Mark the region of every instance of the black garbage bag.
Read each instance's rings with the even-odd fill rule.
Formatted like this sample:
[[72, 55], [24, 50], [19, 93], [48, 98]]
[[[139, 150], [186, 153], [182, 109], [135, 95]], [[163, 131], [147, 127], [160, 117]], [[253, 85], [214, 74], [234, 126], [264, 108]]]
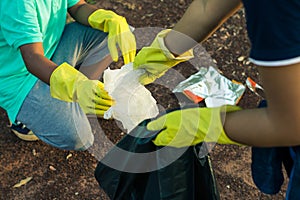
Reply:
[[201, 149], [201, 144], [185, 148], [159, 147], [155, 146], [152, 142], [153, 137], [158, 133], [146, 130], [146, 124], [151, 120], [146, 120], [141, 123], [112, 148], [98, 164], [95, 171], [95, 176], [100, 186], [112, 200], [200, 200], [219, 200], [220, 198], [211, 164], [208, 153], [199, 159], [198, 154]]

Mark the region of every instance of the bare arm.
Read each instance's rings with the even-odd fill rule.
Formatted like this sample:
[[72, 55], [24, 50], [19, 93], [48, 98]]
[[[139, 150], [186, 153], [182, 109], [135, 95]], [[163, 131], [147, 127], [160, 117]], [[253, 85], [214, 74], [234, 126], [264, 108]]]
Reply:
[[[29, 72], [31, 73], [47, 84], [49, 84], [51, 74], [58, 65], [53, 62], [45, 57], [44, 55], [44, 51], [42, 43], [33, 43], [31, 44], [27, 44], [20, 47], [21, 53], [26, 66]], [[73, 6], [68, 10], [71, 16], [77, 21], [85, 25], [88, 25], [88, 19], [89, 15], [97, 9], [97, 8], [91, 5], [87, 4], [84, 0], [80, 0], [77, 4]]]
[[92, 13], [98, 9], [96, 6], [91, 5], [87, 3], [83, 0], [80, 0], [77, 4], [68, 9], [69, 14], [74, 18], [74, 20], [84, 25], [85, 25], [89, 26], [88, 19], [88, 18]]
[[300, 106], [299, 102], [300, 96], [300, 86], [299, 81], [300, 67], [300, 63], [279, 67], [259, 67], [259, 71], [268, 102], [268, 107], [263, 109], [254, 109], [244, 110], [227, 114], [225, 121], [225, 131], [230, 138], [236, 141], [255, 146], [292, 146], [300, 144]]
[[[300, 144], [300, 103], [299, 105], [300, 93], [299, 75], [300, 73], [300, 63], [291, 65], [279, 67], [268, 67], [260, 66], [259, 71], [268, 102], [268, 107], [260, 109], [247, 109], [226, 114], [224, 128], [227, 135], [233, 140], [247, 145], [264, 147], [279, 146], [292, 146]], [[230, 16], [240, 8], [242, 4], [239, 0], [194, 0], [187, 10], [184, 15], [169, 34], [165, 37], [165, 42], [170, 51], [178, 55], [193, 47], [195, 41], [198, 43], [203, 41], [208, 37]]]
[[190, 5], [183, 16], [175, 26], [173, 29], [174, 30], [167, 35], [165, 39], [165, 43], [169, 50], [175, 54], [179, 55], [195, 46], [195, 40], [198, 43], [204, 41], [208, 37], [233, 14], [242, 6], [240, 0], [194, 0]]
[[55, 63], [48, 59], [44, 56], [44, 50], [42, 44], [43, 43], [33, 43], [31, 44], [27, 44], [20, 47], [21, 53], [26, 66], [28, 71], [37, 77], [44, 82], [48, 84], [49, 84], [50, 77], [52, 73], [57, 66]]

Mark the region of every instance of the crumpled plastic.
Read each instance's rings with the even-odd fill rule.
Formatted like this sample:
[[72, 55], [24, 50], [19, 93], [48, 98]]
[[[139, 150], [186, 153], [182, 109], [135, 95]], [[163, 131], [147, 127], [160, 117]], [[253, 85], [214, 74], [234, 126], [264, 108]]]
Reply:
[[225, 105], [236, 105], [239, 101], [243, 94], [246, 88], [244, 85], [235, 81], [232, 81], [227, 78], [219, 73], [215, 68], [210, 66], [209, 68], [202, 68], [196, 73], [192, 75], [187, 79], [181, 82], [173, 89], [173, 93], [183, 93], [190, 99], [195, 103], [199, 103], [200, 101], [204, 100], [207, 107], [217, 107]]
[[111, 70], [110, 67], [104, 71], [103, 78], [104, 85], [105, 89], [114, 100], [115, 104], [108, 110], [104, 113], [104, 119], [108, 119], [112, 118], [117, 120], [121, 122], [124, 128], [129, 132], [134, 128], [142, 121], [149, 118], [153, 118], [158, 115], [159, 111], [156, 101], [152, 96], [150, 91], [143, 85], [139, 83], [138, 77], [143, 73], [143, 69], [133, 70], [133, 63], [129, 63], [118, 69]]
[[265, 97], [265, 95], [263, 87], [254, 81], [254, 80], [249, 77], [248, 76], [245, 82], [247, 87], [258, 96], [264, 99]]

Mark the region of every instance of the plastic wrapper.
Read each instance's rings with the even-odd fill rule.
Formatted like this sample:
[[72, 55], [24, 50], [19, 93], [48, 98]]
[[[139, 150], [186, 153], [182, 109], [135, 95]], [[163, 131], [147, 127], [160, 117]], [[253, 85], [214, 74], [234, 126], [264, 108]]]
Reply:
[[158, 115], [159, 111], [155, 100], [148, 89], [138, 82], [138, 78], [142, 72], [141, 70], [133, 70], [132, 62], [128, 64], [123, 66], [119, 69], [112, 70], [108, 68], [104, 72], [103, 78], [105, 89], [111, 96], [115, 100], [115, 104], [103, 115], [105, 119], [113, 118], [121, 122], [124, 128], [127, 129], [127, 132], [131, 131], [135, 126], [145, 119], [152, 118]]
[[239, 101], [243, 94], [245, 90], [245, 86], [242, 84], [235, 81], [232, 81], [221, 75], [217, 70], [212, 67], [207, 68], [202, 68], [196, 73], [192, 75], [187, 79], [178, 84], [173, 90], [173, 93], [183, 93], [190, 99], [195, 103], [199, 103], [200, 101], [204, 100], [207, 107], [216, 107], [224, 105], [236, 105]]
[[262, 87], [249, 77], [246, 80], [246, 84], [249, 89], [257, 95], [263, 98], [265, 98], [264, 89]]

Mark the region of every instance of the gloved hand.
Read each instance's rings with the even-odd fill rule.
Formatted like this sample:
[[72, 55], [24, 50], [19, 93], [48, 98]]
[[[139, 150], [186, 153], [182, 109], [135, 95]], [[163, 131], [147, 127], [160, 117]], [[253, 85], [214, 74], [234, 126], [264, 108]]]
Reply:
[[84, 75], [73, 67], [66, 63], [63, 63], [54, 70], [50, 78], [50, 92], [52, 97], [68, 102], [78, 102], [80, 106], [86, 114], [95, 114], [98, 116], [102, 117], [107, 110], [112, 106], [113, 102], [112, 98], [108, 94], [104, 89], [103, 83], [97, 80], [90, 80]]
[[91, 27], [108, 33], [108, 47], [113, 60], [116, 61], [118, 60], [118, 54], [117, 45], [118, 45], [122, 53], [124, 60], [125, 65], [126, 63], [133, 62], [136, 52], [136, 44], [135, 37], [131, 31], [127, 22], [125, 18], [116, 14], [112, 11], [108, 10], [100, 9], [94, 12], [89, 16], [88, 21]]
[[151, 83], [163, 75], [164, 75], [167, 70], [176, 65], [180, 63], [188, 60], [193, 58], [193, 51], [192, 49], [186, 52], [179, 56], [175, 57], [167, 48], [164, 43], [164, 37], [172, 30], [166, 29], [157, 34], [156, 38], [155, 38], [150, 46], [142, 48], [135, 58], [133, 65], [133, 69], [145, 69], [145, 73], [141, 75], [139, 80], [141, 84], [145, 85]]
[[224, 131], [221, 119], [221, 113], [236, 111], [241, 109], [237, 106], [221, 106], [223, 107], [209, 108], [192, 108], [174, 111], [166, 114], [151, 122], [147, 124], [147, 129], [153, 131], [162, 130], [156, 137], [153, 141], [155, 145], [160, 146], [167, 146], [178, 147], [192, 146], [202, 142], [215, 142], [221, 144], [233, 144], [242, 145], [229, 139]]

